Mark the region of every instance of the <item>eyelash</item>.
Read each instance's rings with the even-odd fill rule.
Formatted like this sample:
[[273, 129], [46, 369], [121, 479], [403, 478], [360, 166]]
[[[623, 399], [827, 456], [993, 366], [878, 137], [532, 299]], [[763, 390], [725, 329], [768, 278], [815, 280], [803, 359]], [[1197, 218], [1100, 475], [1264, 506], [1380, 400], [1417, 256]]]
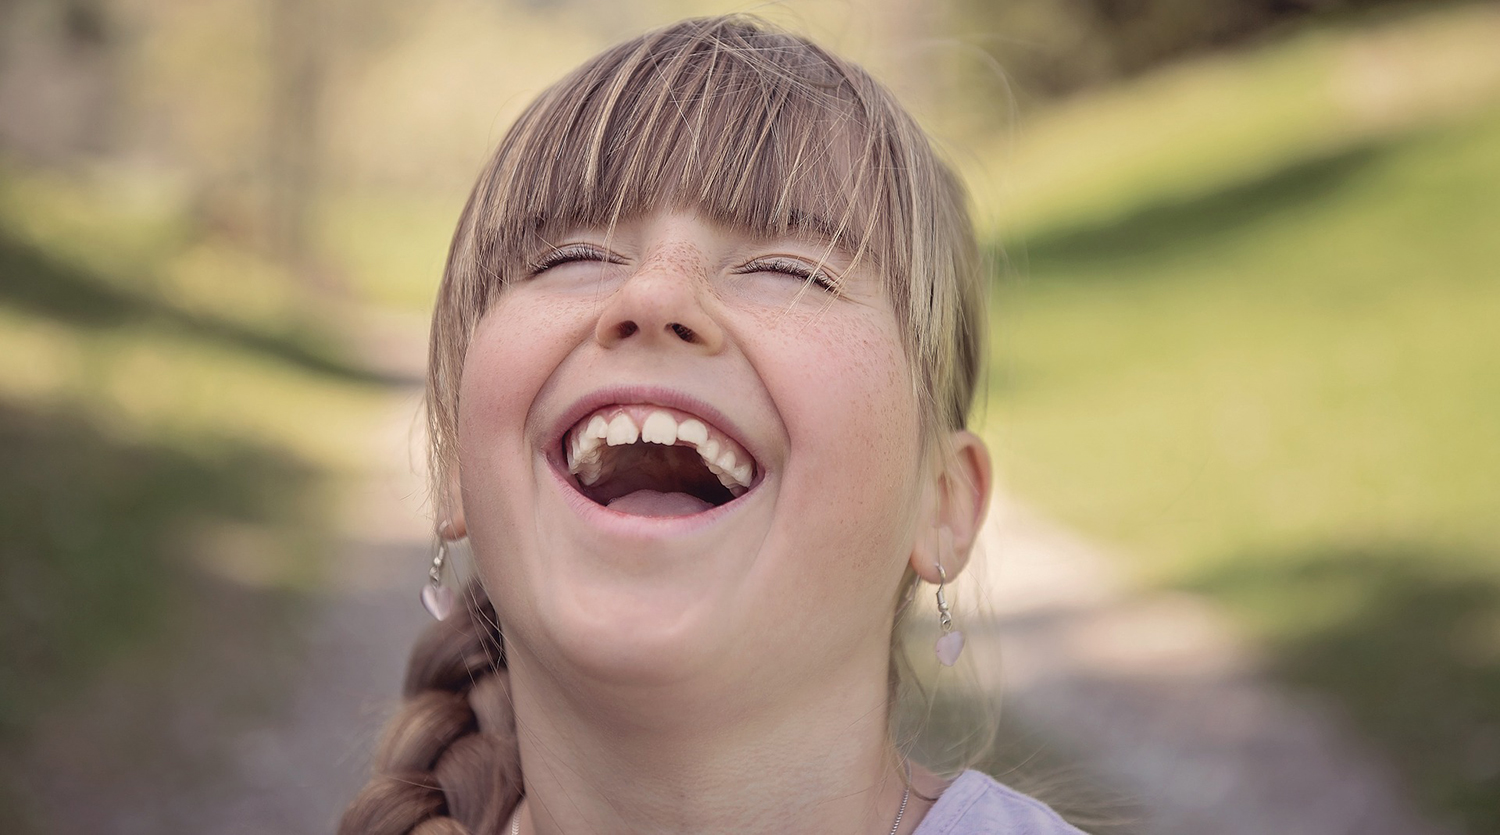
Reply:
[[768, 258], [756, 259], [737, 271], [741, 273], [764, 272], [775, 272], [790, 275], [813, 283], [830, 292], [837, 292], [837, 280], [822, 270], [811, 267], [800, 261], [786, 258], [772, 257]]
[[[832, 276], [820, 269], [813, 268], [798, 260], [779, 257], [755, 259], [734, 272], [741, 274], [760, 272], [774, 272], [793, 276], [812, 283], [830, 292], [837, 292], [837, 282]], [[583, 244], [570, 244], [551, 250], [530, 265], [530, 273], [533, 277], [552, 268], [576, 261], [589, 261], [616, 264], [623, 262], [599, 248]]]
[[622, 262], [599, 248], [583, 244], [570, 244], [550, 250], [530, 265], [530, 273], [533, 277], [549, 269], [571, 262], [586, 261], [617, 264]]

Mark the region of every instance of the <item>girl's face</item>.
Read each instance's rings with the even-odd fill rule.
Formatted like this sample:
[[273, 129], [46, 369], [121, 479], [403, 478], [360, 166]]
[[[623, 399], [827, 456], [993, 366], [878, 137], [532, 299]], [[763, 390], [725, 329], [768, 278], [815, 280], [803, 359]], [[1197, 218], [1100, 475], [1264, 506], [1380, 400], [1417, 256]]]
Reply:
[[[509, 648], [561, 675], [640, 685], [716, 682], [744, 698], [748, 680], [775, 688], [849, 664], [885, 659], [897, 590], [927, 499], [918, 410], [900, 331], [881, 276], [813, 235], [766, 239], [720, 226], [687, 212], [659, 212], [603, 229], [577, 229], [537, 245], [533, 261], [500, 295], [473, 334], [461, 383], [458, 441], [463, 517], [482, 578], [499, 611]], [[722, 477], [707, 469], [706, 455], [724, 470]]]

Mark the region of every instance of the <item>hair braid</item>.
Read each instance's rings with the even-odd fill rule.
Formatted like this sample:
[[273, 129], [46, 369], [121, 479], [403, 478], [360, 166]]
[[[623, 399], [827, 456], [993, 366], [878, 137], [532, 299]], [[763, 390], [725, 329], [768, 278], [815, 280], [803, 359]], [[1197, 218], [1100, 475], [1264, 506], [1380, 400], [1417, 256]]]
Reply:
[[489, 835], [498, 831], [520, 797], [522, 785], [514, 719], [500, 633], [492, 604], [476, 582], [465, 589], [465, 613], [433, 625], [420, 637], [410, 657], [404, 689], [405, 702], [388, 727], [375, 756], [374, 776], [345, 812], [338, 835]]

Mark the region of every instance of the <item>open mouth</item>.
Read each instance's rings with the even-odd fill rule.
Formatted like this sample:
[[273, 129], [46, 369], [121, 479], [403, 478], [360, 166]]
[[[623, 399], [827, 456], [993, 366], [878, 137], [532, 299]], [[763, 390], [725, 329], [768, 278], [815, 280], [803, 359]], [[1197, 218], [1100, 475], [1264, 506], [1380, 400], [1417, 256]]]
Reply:
[[687, 413], [654, 405], [611, 405], [598, 410], [580, 420], [563, 438], [563, 451], [569, 474], [580, 493], [594, 502], [626, 514], [648, 516], [680, 516], [698, 513], [729, 503], [749, 490], [758, 471], [754, 459], [738, 443], [705, 421]]

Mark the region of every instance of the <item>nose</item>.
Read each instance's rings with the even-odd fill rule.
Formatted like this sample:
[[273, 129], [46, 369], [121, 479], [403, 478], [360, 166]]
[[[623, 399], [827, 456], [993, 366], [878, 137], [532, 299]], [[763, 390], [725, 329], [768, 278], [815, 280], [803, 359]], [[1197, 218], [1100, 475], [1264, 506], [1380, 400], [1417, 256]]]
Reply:
[[702, 258], [694, 252], [678, 250], [660, 253], [644, 261], [607, 300], [596, 325], [596, 341], [605, 348], [615, 348], [631, 343], [661, 347], [684, 348], [707, 355], [716, 354], [724, 347], [724, 331], [703, 303], [709, 288]]

